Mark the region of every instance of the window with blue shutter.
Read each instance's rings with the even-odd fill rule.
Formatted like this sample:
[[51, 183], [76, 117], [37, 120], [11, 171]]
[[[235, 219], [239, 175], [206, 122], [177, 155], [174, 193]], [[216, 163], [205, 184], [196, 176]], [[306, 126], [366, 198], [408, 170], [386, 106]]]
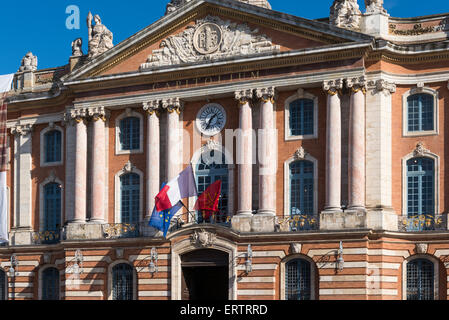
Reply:
[[137, 224], [139, 222], [140, 204], [140, 178], [138, 174], [132, 173], [121, 175], [120, 180], [120, 185], [121, 197], [120, 201], [121, 209], [121, 223], [133, 224]]
[[310, 135], [314, 135], [314, 101], [310, 99], [299, 99], [292, 102], [289, 107], [290, 119], [290, 135], [295, 136]]
[[407, 300], [434, 300], [434, 267], [433, 263], [428, 260], [424, 259], [415, 259], [407, 264]]
[[44, 134], [44, 155], [45, 159], [43, 160], [47, 163], [58, 162], [60, 162], [62, 157], [61, 153], [62, 135], [60, 131], [58, 130], [53, 130]]
[[113, 300], [133, 300], [133, 269], [129, 264], [122, 263], [117, 265], [113, 267], [112, 274], [112, 294]]
[[59, 277], [59, 273], [58, 269], [54, 268], [46, 268], [42, 273], [42, 299], [45, 300], [59, 300], [60, 281]]
[[140, 150], [140, 119], [137, 117], [128, 117], [120, 120], [120, 146], [121, 150]]
[[311, 267], [309, 262], [305, 260], [301, 259], [296, 259], [286, 263], [286, 270], [285, 289], [286, 295], [285, 293], [286, 300], [311, 300]]
[[410, 96], [407, 98], [408, 118], [408, 132], [430, 131], [434, 130], [434, 97], [429, 94], [416, 94]]
[[407, 161], [407, 211], [408, 217], [412, 217], [420, 215], [435, 215], [435, 207], [434, 160], [429, 158], [419, 157], [421, 158], [413, 158]]
[[0, 269], [0, 301], [7, 300], [7, 282], [6, 272]]
[[292, 216], [297, 215], [314, 215], [314, 164], [309, 161], [302, 160], [293, 162], [290, 165], [290, 213]]
[[45, 238], [45, 243], [52, 243], [60, 241], [59, 236], [61, 224], [61, 188], [60, 184], [56, 183], [49, 183], [44, 186], [44, 224], [43, 228], [45, 233], [47, 231], [52, 235]]

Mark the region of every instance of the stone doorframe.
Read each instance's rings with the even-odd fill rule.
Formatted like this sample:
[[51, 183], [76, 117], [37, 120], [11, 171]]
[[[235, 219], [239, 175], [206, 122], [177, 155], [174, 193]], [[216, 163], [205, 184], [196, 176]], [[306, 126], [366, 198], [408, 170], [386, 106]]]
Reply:
[[[229, 261], [229, 300], [237, 300], [237, 245], [227, 239], [216, 237], [214, 233], [203, 230], [195, 229], [193, 233], [191, 233], [189, 237], [177, 242], [172, 245], [171, 262], [171, 300], [181, 300], [182, 293], [181, 290], [182, 271], [181, 260], [181, 255], [200, 249], [213, 249], [228, 253]], [[193, 236], [200, 233], [213, 240], [203, 246], [197, 241], [193, 239]]]

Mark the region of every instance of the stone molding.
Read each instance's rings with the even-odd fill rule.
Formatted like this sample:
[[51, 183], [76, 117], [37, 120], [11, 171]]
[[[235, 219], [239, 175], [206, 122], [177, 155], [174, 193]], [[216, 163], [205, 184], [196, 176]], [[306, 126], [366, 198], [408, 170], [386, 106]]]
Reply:
[[306, 157], [307, 153], [303, 147], [301, 145], [295, 152], [293, 156], [293, 159], [296, 160], [304, 160]]
[[195, 230], [194, 232], [190, 237], [191, 243], [193, 246], [198, 247], [210, 247], [214, 245], [216, 241], [216, 234], [207, 231], [203, 229], [199, 230], [201, 231]]

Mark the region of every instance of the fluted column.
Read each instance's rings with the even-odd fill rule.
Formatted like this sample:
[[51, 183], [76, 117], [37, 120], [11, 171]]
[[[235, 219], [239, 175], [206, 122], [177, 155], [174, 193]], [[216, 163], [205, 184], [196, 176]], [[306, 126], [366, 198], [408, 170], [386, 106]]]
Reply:
[[86, 198], [87, 188], [86, 190], [87, 182], [87, 135], [86, 118], [87, 114], [85, 109], [75, 109], [71, 111], [71, 116], [75, 121], [75, 179], [74, 202], [75, 206], [74, 211], [74, 220], [71, 222], [78, 223], [85, 223], [86, 219]]
[[92, 159], [92, 205], [91, 222], [102, 223], [105, 221], [105, 196], [106, 176], [105, 172], [106, 164], [105, 131], [106, 115], [104, 107], [90, 108], [88, 112], [93, 121], [92, 142], [93, 146]]
[[260, 101], [260, 118], [258, 151], [259, 169], [259, 214], [266, 214], [275, 215], [275, 183], [277, 156], [277, 145], [276, 136], [274, 106], [275, 87], [269, 87], [265, 88], [256, 89], [256, 96]]
[[326, 159], [326, 196], [325, 211], [341, 211], [341, 102], [339, 92], [342, 88], [343, 82], [340, 78], [336, 80], [324, 81], [323, 88], [327, 94], [327, 110]]
[[253, 159], [252, 152], [252, 112], [250, 104], [252, 97], [252, 90], [249, 89], [235, 92], [235, 97], [239, 104], [239, 127], [240, 131], [237, 140], [237, 153], [238, 175], [238, 208], [237, 215], [252, 215], [252, 157]]
[[349, 138], [349, 161], [348, 165], [349, 183], [349, 204], [348, 209], [353, 210], [365, 210], [365, 106], [366, 80], [364, 76], [358, 78], [348, 79], [347, 84], [351, 91], [350, 102], [350, 115]]
[[182, 156], [181, 151], [182, 143], [182, 138], [180, 135], [179, 121], [180, 121], [181, 104], [178, 98], [162, 100], [162, 108], [167, 109], [167, 154], [166, 152], [167, 160], [167, 182], [174, 178], [179, 174], [181, 170]]
[[147, 207], [145, 219], [150, 220], [155, 203], [154, 197], [158, 194], [160, 187], [160, 125], [159, 121], [160, 111], [159, 112], [160, 101], [155, 100], [144, 104], [143, 108], [147, 113], [147, 147], [146, 156], [147, 178], [147, 193], [146, 197], [147, 203]]

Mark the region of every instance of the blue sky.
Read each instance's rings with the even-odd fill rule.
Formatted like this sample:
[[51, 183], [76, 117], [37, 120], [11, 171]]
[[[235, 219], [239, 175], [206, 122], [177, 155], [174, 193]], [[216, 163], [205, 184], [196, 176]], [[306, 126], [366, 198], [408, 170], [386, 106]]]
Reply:
[[[1, 1], [0, 38], [2, 44], [0, 52], [0, 74], [13, 73], [17, 71], [23, 56], [29, 51], [38, 56], [39, 64], [39, 69], [65, 65], [71, 53], [71, 42], [78, 37], [83, 37], [83, 50], [87, 52], [87, 34], [86, 17], [89, 10], [94, 14], [100, 14], [104, 24], [114, 33], [114, 44], [117, 44], [162, 17], [165, 12], [165, 7], [169, 0], [130, 0], [126, 1], [106, 0], [51, 0], [17, 0], [15, 1]], [[449, 12], [449, 1], [433, 0], [420, 1], [416, 0], [385, 0], [385, 7], [391, 16], [398, 17], [409, 17]], [[316, 0], [312, 1], [296, 0], [269, 0], [274, 10], [283, 12], [310, 19], [321, 18], [329, 15], [329, 8], [334, 0]], [[79, 7], [81, 14], [80, 30], [67, 30], [66, 25], [67, 16], [66, 8], [71, 5], [75, 5]], [[358, 0], [362, 13], [364, 10], [364, 0]]]

